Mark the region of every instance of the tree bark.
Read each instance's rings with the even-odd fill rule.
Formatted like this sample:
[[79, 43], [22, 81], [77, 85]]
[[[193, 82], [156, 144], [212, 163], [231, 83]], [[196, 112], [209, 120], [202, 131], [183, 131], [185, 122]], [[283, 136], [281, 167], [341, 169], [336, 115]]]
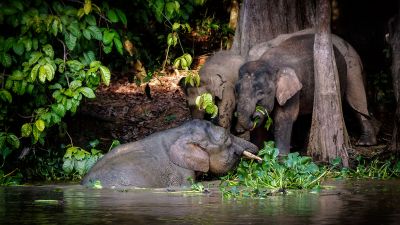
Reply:
[[391, 70], [393, 82], [393, 87], [396, 103], [396, 112], [394, 118], [394, 126], [392, 138], [390, 146], [390, 150], [395, 151], [400, 151], [400, 3], [398, 3], [398, 12], [396, 16], [390, 20], [389, 25], [389, 43], [391, 47], [392, 57], [392, 63]]
[[331, 6], [329, 0], [319, 0], [316, 12], [318, 21], [317, 22], [314, 46], [314, 65], [315, 87], [313, 112], [309, 143], [308, 150], [308, 154], [319, 160], [328, 162], [338, 157], [342, 158], [343, 166], [348, 167], [348, 157], [347, 150], [350, 146], [350, 142], [348, 136], [343, 117], [338, 73], [334, 56], [332, 42], [330, 26], [331, 14]]
[[271, 40], [280, 34], [287, 33], [291, 33], [303, 29], [313, 27], [315, 19], [315, 0], [244, 0], [241, 6], [238, 25], [236, 28], [232, 49], [232, 51], [245, 57], [252, 46], [259, 43]]

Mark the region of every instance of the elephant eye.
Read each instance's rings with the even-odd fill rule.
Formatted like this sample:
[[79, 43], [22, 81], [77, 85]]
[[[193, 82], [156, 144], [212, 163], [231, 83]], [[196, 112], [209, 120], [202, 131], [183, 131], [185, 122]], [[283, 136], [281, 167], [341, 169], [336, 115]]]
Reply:
[[264, 95], [264, 91], [263, 90], [259, 90], [256, 92], [256, 96], [259, 96]]

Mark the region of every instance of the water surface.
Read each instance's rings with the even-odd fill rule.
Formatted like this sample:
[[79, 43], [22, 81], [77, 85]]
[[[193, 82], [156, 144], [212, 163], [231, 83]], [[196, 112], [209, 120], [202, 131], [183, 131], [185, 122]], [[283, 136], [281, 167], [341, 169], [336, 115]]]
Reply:
[[104, 189], [100, 190], [88, 189], [79, 185], [22, 186], [16, 187], [0, 187], [0, 224], [145, 224], [353, 224], [400, 224], [400, 180], [391, 180], [387, 181], [336, 181], [332, 183], [336, 188], [316, 193], [303, 192], [281, 196], [273, 196], [263, 199], [226, 200], [222, 198], [217, 188], [210, 188], [211, 192], [207, 194], [198, 194], [179, 192], [168, 192], [164, 189], [152, 190], [132, 190], [124, 192]]

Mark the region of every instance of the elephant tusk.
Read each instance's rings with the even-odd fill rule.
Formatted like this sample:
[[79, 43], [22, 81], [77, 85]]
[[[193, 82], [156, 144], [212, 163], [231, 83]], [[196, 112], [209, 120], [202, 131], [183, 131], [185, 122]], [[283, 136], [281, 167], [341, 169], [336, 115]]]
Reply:
[[262, 160], [263, 159], [247, 151], [243, 151], [242, 155], [248, 157], [246, 158], [254, 159], [260, 162], [264, 161]]

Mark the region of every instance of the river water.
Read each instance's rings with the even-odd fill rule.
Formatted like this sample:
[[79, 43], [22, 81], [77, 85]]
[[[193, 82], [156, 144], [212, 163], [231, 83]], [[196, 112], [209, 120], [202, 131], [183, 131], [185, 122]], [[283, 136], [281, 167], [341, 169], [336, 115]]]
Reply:
[[335, 181], [328, 183], [335, 187], [324, 190], [319, 193], [301, 192], [278, 196], [271, 196], [264, 199], [257, 199], [227, 200], [222, 198], [217, 188], [211, 186], [210, 193], [189, 193], [180, 191], [168, 192], [164, 189], [129, 190], [124, 192], [113, 190], [100, 190], [88, 189], [79, 185], [56, 185], [34, 186], [0, 187], [0, 224], [228, 224], [351, 224], [400, 224], [400, 180], [378, 181], [374, 180], [362, 181]]

